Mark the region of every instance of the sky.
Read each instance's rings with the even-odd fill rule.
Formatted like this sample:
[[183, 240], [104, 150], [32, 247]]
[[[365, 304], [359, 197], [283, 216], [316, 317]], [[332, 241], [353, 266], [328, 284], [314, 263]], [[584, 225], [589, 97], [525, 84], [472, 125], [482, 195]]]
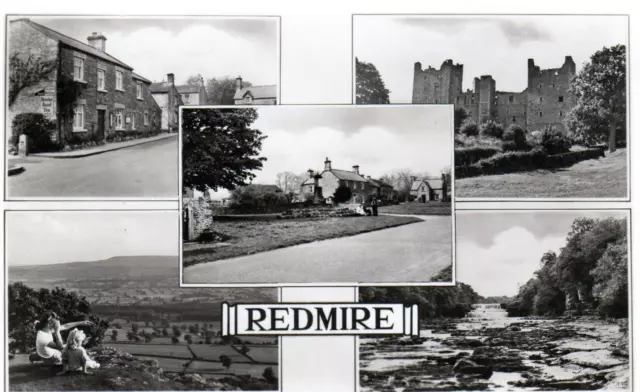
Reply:
[[496, 82], [496, 90], [522, 92], [527, 86], [527, 60], [532, 57], [542, 69], [561, 67], [566, 56], [571, 55], [579, 71], [593, 53], [605, 46], [627, 43], [628, 19], [624, 16], [472, 16], [354, 16], [354, 55], [361, 61], [373, 63], [378, 69], [387, 88], [391, 90], [390, 99], [392, 103], [411, 103], [414, 62], [421, 62], [423, 70], [431, 66], [438, 69], [445, 60], [452, 59], [454, 63], [463, 64], [463, 90], [473, 89], [473, 78], [491, 74]]
[[214, 77], [230, 76], [234, 78], [240, 76], [256, 85], [277, 85], [280, 69], [278, 47], [279, 37], [278, 18], [197, 17], [183, 18], [141, 18], [137, 17], [99, 18], [49, 18], [30, 17], [34, 21], [87, 44], [86, 38], [93, 32], [100, 32], [107, 37], [106, 52], [133, 68], [135, 72], [155, 82], [164, 81], [168, 73], [174, 73], [177, 84], [184, 84], [189, 76], [200, 74], [207, 80]]
[[179, 215], [177, 211], [11, 211], [6, 214], [6, 255], [9, 266], [51, 264], [82, 261], [97, 261], [116, 256], [179, 256]]
[[[327, 157], [331, 160], [333, 169], [352, 170], [353, 165], [359, 165], [361, 174], [378, 178], [397, 169], [409, 168], [414, 172], [439, 175], [442, 169], [451, 166], [453, 150], [452, 121], [452, 109], [447, 106], [392, 106], [358, 107], [322, 106], [309, 107], [299, 106], [262, 107], [258, 109], [259, 119], [252, 125], [268, 137], [263, 142], [261, 155], [267, 158], [262, 170], [254, 172], [256, 176], [252, 183], [274, 184], [278, 173], [288, 171], [298, 174], [304, 173], [309, 169], [322, 172]], [[215, 199], [228, 197], [228, 191], [219, 191], [211, 195]]]
[[558, 253], [564, 245], [573, 221], [579, 217], [588, 217], [601, 219], [610, 217], [621, 218], [628, 216], [628, 212], [607, 210], [595, 211], [564, 210], [528, 211], [456, 211], [456, 280], [471, 285], [481, 296], [498, 296], [503, 295], [512, 296], [517, 294], [519, 286], [527, 282], [540, 266], [540, 260], [543, 254], [550, 250]]

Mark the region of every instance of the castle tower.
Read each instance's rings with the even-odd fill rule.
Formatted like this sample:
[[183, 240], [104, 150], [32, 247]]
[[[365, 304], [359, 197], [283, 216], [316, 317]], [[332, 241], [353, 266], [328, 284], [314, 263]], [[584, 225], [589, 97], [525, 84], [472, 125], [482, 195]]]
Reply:
[[489, 75], [484, 75], [479, 78], [474, 78], [474, 91], [478, 97], [478, 122], [482, 122], [494, 119], [495, 117], [496, 109], [495, 105], [496, 95], [495, 80]]
[[453, 104], [457, 95], [461, 93], [462, 87], [463, 66], [459, 64], [454, 64], [452, 60], [448, 59], [443, 62], [440, 69], [430, 68], [423, 70], [420, 62], [414, 63], [414, 77], [413, 86], [412, 103], [433, 104]]

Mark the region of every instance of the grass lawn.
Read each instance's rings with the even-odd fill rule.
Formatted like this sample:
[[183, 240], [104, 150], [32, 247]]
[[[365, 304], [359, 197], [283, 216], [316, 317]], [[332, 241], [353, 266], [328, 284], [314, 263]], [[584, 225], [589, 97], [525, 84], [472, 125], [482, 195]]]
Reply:
[[416, 202], [411, 202], [399, 204], [398, 205], [382, 206], [378, 209], [379, 213], [417, 215], [451, 215], [452, 211], [451, 202], [435, 202], [422, 203]]
[[221, 244], [206, 244], [190, 243], [184, 244], [183, 257], [184, 266], [247, 255], [300, 244], [329, 239], [342, 237], [394, 227], [423, 221], [415, 217], [386, 216], [370, 217], [357, 217], [314, 219], [300, 219], [267, 221], [215, 222], [211, 229], [217, 232], [230, 236], [231, 240]]
[[626, 197], [627, 189], [627, 149], [620, 149], [604, 158], [587, 160], [578, 163], [568, 168], [560, 169], [552, 171], [544, 170], [467, 178], [456, 180], [455, 185], [456, 197], [501, 198], [583, 198]]

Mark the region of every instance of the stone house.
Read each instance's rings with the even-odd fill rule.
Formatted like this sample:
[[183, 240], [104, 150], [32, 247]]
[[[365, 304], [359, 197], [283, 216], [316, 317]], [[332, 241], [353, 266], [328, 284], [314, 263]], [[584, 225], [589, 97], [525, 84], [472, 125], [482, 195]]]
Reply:
[[175, 85], [174, 77], [174, 73], [168, 73], [166, 81], [152, 83], [150, 87], [151, 94], [158, 104], [162, 111], [162, 115], [161, 126], [162, 130], [170, 132], [178, 132], [179, 123], [179, 106], [183, 104], [180, 93]]
[[307, 194], [313, 194], [316, 201], [330, 200], [338, 187], [342, 186], [350, 188], [352, 194], [351, 203], [366, 203], [373, 196], [386, 200], [391, 200], [394, 194], [392, 186], [387, 184], [380, 180], [375, 180], [368, 176], [361, 174], [358, 165], [354, 165], [351, 171], [336, 169], [332, 168], [330, 159], [326, 158], [323, 172], [317, 173], [310, 169], [308, 171], [309, 176], [301, 185], [300, 191], [302, 195]]
[[428, 201], [448, 201], [446, 178], [443, 174], [440, 179], [417, 179], [416, 177], [412, 177], [411, 182], [412, 180], [410, 191], [411, 200], [424, 203]]
[[[50, 72], [35, 82], [20, 89], [8, 107], [6, 129], [10, 130], [11, 121], [19, 113], [42, 113], [56, 124], [56, 128], [50, 135], [53, 141], [60, 142], [71, 140], [105, 140], [108, 134], [119, 132], [146, 132], [160, 129], [161, 109], [151, 95], [149, 80], [133, 72], [133, 68], [106, 52], [106, 38], [103, 34], [95, 32], [87, 38], [86, 44], [27, 19], [10, 20], [9, 29], [8, 54], [12, 62], [27, 64], [39, 63], [50, 67]], [[8, 72], [15, 72], [10, 66]], [[12, 134], [8, 130], [7, 139]]]
[[273, 85], [259, 86], [244, 86], [241, 77], [236, 78], [236, 91], [234, 97], [234, 103], [237, 105], [277, 105], [277, 86]]
[[204, 85], [204, 79], [200, 78], [199, 85], [181, 85], [176, 87], [183, 103], [183, 105], [207, 105], [207, 94], [206, 89]]
[[534, 59], [529, 59], [527, 66], [527, 86], [523, 91], [517, 92], [499, 91], [496, 87], [496, 82], [490, 74], [474, 78], [473, 90], [462, 91], [463, 71], [463, 64], [454, 64], [452, 60], [444, 61], [439, 70], [432, 67], [423, 70], [420, 61], [414, 64], [412, 104], [453, 104], [456, 109], [463, 108], [471, 120], [477, 123], [492, 120], [507, 126], [514, 124], [530, 131], [540, 130], [546, 126], [552, 126], [561, 131], [566, 131], [565, 119], [567, 114], [576, 105], [576, 99], [569, 91], [571, 81], [576, 74], [576, 66], [571, 56], [565, 56], [564, 62], [560, 68], [542, 69], [535, 65]]

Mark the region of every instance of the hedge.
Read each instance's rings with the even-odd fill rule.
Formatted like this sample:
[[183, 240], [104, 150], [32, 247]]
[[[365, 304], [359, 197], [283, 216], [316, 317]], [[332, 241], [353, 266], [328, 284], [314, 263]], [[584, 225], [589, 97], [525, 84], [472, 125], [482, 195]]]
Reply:
[[530, 151], [526, 152], [507, 152], [495, 155], [469, 166], [456, 166], [455, 171], [455, 176], [457, 179], [469, 177], [517, 172], [541, 169], [551, 169], [570, 166], [583, 160], [598, 158], [604, 156], [604, 152], [600, 149], [589, 149], [578, 151], [573, 151], [561, 154], [549, 155], [542, 148], [538, 147]]
[[483, 159], [489, 158], [501, 152], [499, 148], [494, 147], [475, 146], [471, 147], [459, 148], [455, 149], [455, 166], [470, 166]]

